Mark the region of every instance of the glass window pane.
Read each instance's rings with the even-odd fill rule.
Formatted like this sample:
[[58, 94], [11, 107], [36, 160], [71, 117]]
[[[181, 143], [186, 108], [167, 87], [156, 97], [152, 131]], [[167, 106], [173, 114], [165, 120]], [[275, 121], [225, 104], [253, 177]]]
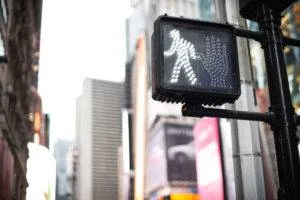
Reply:
[[215, 21], [216, 11], [215, 4], [213, 0], [199, 0], [199, 6], [200, 18], [201, 20], [210, 21]]

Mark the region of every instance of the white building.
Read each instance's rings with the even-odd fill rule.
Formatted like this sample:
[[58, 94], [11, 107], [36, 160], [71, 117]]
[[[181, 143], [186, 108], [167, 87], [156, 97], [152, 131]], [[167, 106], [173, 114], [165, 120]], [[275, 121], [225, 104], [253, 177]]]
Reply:
[[55, 193], [56, 192], [55, 188], [56, 184], [56, 162], [54, 157], [47, 148], [41, 145], [33, 143], [28, 144], [29, 153], [29, 157], [27, 161], [27, 174], [28, 186], [26, 192], [26, 199], [35, 200], [45, 199], [46, 196], [50, 200], [57, 200]]
[[121, 83], [91, 79], [86, 79], [84, 82], [82, 95], [77, 100], [77, 119], [76, 144], [78, 151], [78, 156], [77, 193], [77, 199], [91, 200], [94, 199], [101, 200], [114, 199], [118, 199], [118, 148], [121, 144], [122, 122], [122, 118], [121, 109], [123, 97], [123, 87]]

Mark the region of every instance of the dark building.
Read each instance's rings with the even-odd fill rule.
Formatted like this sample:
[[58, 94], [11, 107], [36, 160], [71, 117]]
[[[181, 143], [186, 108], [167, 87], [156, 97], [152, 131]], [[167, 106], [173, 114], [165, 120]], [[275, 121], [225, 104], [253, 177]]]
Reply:
[[42, 123], [41, 134], [40, 139], [41, 137], [40, 141], [40, 145], [41, 144], [47, 147], [48, 149], [49, 147], [49, 137], [50, 119], [49, 114], [43, 114]]
[[[124, 92], [124, 96], [123, 113], [125, 109], [126, 110], [125, 114], [129, 115], [128, 116], [128, 135], [129, 147], [128, 152], [122, 152], [129, 154], [129, 167], [130, 171], [134, 172], [134, 166], [133, 159], [134, 161], [133, 144], [133, 140], [132, 113], [132, 73], [134, 62], [134, 58], [133, 58], [126, 62], [125, 69], [125, 73]], [[129, 178], [129, 186], [128, 199], [130, 200], [134, 198], [134, 180], [133, 173], [129, 173], [131, 174]], [[125, 123], [127, 122], [122, 122]]]
[[26, 178], [26, 163], [28, 156], [28, 150], [27, 143], [33, 140], [34, 132], [33, 122], [34, 112], [41, 110], [41, 99], [34, 94], [37, 89], [37, 85], [39, 54], [39, 48], [42, 0], [0, 0], [0, 19], [1, 47], [2, 53], [0, 61], [0, 129], [0, 200], [9, 200], [11, 199], [22, 200], [26, 198], [26, 189], [28, 185]]

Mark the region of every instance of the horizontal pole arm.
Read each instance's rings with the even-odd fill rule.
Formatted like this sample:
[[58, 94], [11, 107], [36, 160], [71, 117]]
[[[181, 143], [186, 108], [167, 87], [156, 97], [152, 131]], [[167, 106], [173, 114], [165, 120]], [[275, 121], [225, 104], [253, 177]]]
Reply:
[[[245, 29], [239, 28], [235, 28], [235, 31], [237, 36], [246, 38], [255, 40], [261, 43], [262, 43], [265, 38], [265, 33], [258, 31], [252, 31]], [[283, 43], [285, 45], [291, 46], [300, 47], [300, 40], [286, 37], [282, 37]]]
[[300, 40], [296, 39], [289, 38], [287, 37], [283, 37], [283, 41], [284, 45], [292, 46], [299, 47], [300, 47]]
[[255, 40], [259, 42], [262, 42], [263, 41], [265, 37], [265, 33], [257, 31], [252, 31], [245, 29], [239, 28], [235, 28], [235, 31], [237, 36], [251, 39]]
[[275, 114], [273, 112], [261, 113], [256, 112], [240, 111], [222, 109], [212, 108], [207, 108], [202, 106], [198, 106], [186, 105], [185, 103], [182, 107], [182, 115], [184, 116], [197, 117], [216, 117], [223, 118], [236, 119], [243, 120], [260, 121], [264, 122], [269, 123], [275, 118]]

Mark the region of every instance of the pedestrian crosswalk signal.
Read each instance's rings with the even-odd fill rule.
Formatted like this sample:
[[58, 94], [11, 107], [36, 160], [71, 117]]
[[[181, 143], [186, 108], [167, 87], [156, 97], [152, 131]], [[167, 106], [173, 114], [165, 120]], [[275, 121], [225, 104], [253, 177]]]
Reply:
[[224, 103], [232, 103], [240, 96], [240, 83], [236, 42], [236, 35], [233, 27], [229, 25], [180, 18], [170, 17], [165, 15], [159, 17], [154, 24], [154, 32], [152, 36], [152, 60], [153, 78], [152, 96], [154, 100], [170, 102], [177, 102], [185, 103], [194, 102], [205, 105], [221, 105]]

